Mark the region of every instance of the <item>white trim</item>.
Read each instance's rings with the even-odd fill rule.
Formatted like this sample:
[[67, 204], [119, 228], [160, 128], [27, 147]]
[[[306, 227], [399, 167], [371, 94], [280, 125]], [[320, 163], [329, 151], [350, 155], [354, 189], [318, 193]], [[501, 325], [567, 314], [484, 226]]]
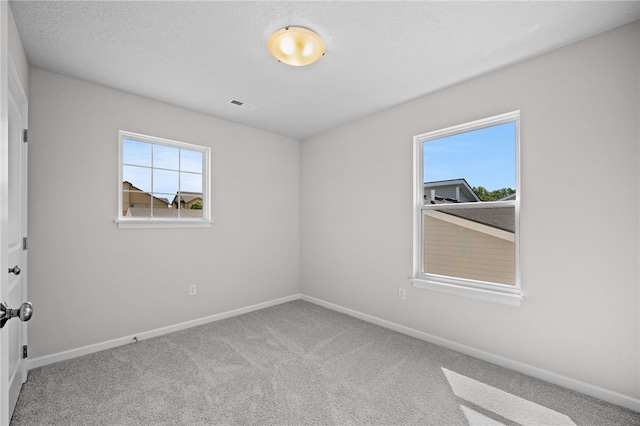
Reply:
[[418, 136], [414, 136], [414, 151], [413, 180], [413, 190], [414, 194], [413, 199], [413, 273], [412, 277], [417, 277], [422, 271], [422, 260], [424, 257], [424, 249], [422, 244], [423, 226], [423, 215], [422, 208], [424, 204], [424, 193], [423, 152], [422, 141]]
[[[18, 74], [10, 54], [8, 54], [8, 95], [20, 110], [21, 120], [21, 137], [23, 137], [22, 131], [28, 129], [28, 98]], [[28, 143], [20, 142], [21, 156], [22, 160], [21, 169], [21, 195], [22, 203], [21, 210], [22, 214], [21, 221], [22, 222], [21, 237], [28, 237], [28, 231]], [[28, 255], [23, 251], [22, 260], [21, 264], [22, 268], [21, 289], [21, 301], [28, 301]], [[20, 327], [21, 331], [20, 342], [20, 346], [28, 346], [28, 331], [29, 323], [25, 322]], [[20, 383], [26, 383], [28, 375], [28, 361], [19, 360], [22, 365], [19, 370], [21, 374]]]
[[23, 106], [28, 104], [28, 98], [20, 80], [17, 70], [12, 59], [10, 55], [8, 55], [8, 61], [9, 79], [8, 83], [19, 97], [18, 101], [19, 100], [22, 107], [22, 113], [26, 123], [27, 121], [28, 108]]
[[[457, 295], [487, 301], [505, 304], [520, 307], [524, 298], [520, 292], [516, 289], [505, 289], [500, 285], [491, 283], [487, 283], [489, 288], [480, 288], [481, 282], [477, 281], [470, 282], [470, 285], [459, 285], [459, 283], [466, 280], [460, 278], [452, 279], [448, 279], [442, 276], [434, 276], [435, 279], [423, 278], [415, 278], [410, 280], [413, 287], [424, 289], [437, 291], [443, 293]], [[493, 288], [500, 288], [501, 291], [497, 291]]]
[[[8, 2], [2, 1], [0, 5], [0, 268], [3, 272], [0, 276], [0, 299], [4, 300], [8, 293], [8, 287], [9, 283], [8, 274], [4, 273], [8, 267], [8, 238], [7, 233], [9, 222], [9, 217], [7, 203], [8, 197], [8, 96], [8, 21], [9, 7]], [[11, 419], [9, 397], [9, 349], [9, 338], [8, 331], [3, 330], [0, 335], [0, 425], [8, 425]]]
[[257, 304], [242, 308], [232, 310], [198, 319], [135, 334], [103, 342], [32, 359], [29, 359], [28, 368], [32, 369], [62, 361], [129, 344], [134, 343], [135, 340], [140, 341], [201, 325], [259, 310], [300, 299], [299, 293], [292, 295]]
[[302, 300], [324, 307], [394, 331], [425, 341], [459, 352], [502, 367], [507, 368], [532, 377], [567, 388], [571, 390], [603, 400], [640, 413], [640, 399], [638, 399], [587, 383], [524, 363], [516, 361], [452, 341], [366, 314], [309, 296], [301, 295]]
[[168, 219], [146, 218], [136, 218], [132, 219], [128, 218], [122, 218], [115, 221], [117, 224], [119, 229], [142, 229], [140, 228], [155, 229], [182, 228], [200, 228], [211, 227], [213, 222], [209, 220], [193, 219]]
[[421, 142], [437, 139], [455, 134], [471, 131], [515, 121], [520, 117], [520, 110], [516, 110], [486, 118], [480, 119], [474, 121], [452, 126], [434, 131], [427, 132], [414, 137]]

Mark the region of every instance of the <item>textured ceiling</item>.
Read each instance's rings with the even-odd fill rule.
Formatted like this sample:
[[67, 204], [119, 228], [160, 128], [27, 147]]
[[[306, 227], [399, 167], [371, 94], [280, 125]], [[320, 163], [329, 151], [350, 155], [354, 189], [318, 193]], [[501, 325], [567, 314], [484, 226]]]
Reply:
[[[437, 90], [625, 24], [640, 19], [640, 2], [592, 1], [538, 2], [525, 1], [513, 2], [299, 2], [73, 1], [10, 1], [30, 66], [39, 68], [104, 85], [294, 138], [302, 139]], [[303, 26], [315, 30], [326, 42], [326, 56], [317, 63], [307, 67], [290, 67], [274, 60], [265, 49], [271, 32], [289, 25]], [[232, 98], [258, 106], [253, 112], [230, 104]]]

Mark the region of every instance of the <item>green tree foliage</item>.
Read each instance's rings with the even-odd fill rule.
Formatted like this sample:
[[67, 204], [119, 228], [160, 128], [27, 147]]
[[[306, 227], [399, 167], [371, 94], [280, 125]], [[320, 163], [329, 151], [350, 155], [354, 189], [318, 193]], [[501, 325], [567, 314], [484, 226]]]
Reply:
[[492, 191], [488, 191], [487, 189], [482, 186], [472, 188], [474, 191], [482, 201], [496, 201], [513, 194], [517, 191], [511, 188], [503, 188]]
[[199, 201], [195, 201], [191, 204], [190, 209], [201, 210], [202, 210], [203, 206], [201, 201], [197, 200]]

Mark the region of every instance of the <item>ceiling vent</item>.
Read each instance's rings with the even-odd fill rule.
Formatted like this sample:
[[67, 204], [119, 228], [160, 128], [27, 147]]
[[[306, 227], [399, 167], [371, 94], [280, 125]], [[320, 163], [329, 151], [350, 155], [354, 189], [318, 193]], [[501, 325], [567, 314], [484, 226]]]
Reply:
[[235, 99], [231, 99], [229, 102], [230, 104], [243, 109], [251, 111], [256, 110], [257, 106], [252, 104]]

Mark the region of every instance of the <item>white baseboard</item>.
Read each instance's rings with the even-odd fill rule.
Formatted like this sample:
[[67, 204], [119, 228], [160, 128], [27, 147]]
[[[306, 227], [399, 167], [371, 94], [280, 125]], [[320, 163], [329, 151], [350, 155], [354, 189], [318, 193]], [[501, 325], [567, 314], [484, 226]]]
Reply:
[[134, 343], [134, 336], [139, 341], [243, 314], [300, 299], [362, 320], [409, 336], [448, 348], [453, 350], [530, 376], [636, 411], [640, 413], [640, 400], [526, 364], [483, 351], [433, 335], [366, 314], [309, 296], [300, 294], [285, 297], [217, 314], [198, 319], [99, 343], [32, 359], [28, 363], [28, 368], [31, 369], [124, 345]]
[[300, 299], [300, 294], [293, 295], [225, 312], [173, 325], [131, 335], [74, 349], [69, 350], [28, 360], [28, 369], [32, 369], [57, 362], [66, 360], [112, 348], [133, 343], [135, 338], [139, 341], [163, 335], [220, 320], [267, 308], [273, 306]]
[[640, 400], [603, 388], [583, 382], [523, 363], [499, 356], [407, 327], [366, 314], [309, 296], [301, 295], [301, 299], [309, 302], [380, 326], [407, 335], [486, 361], [490, 363], [516, 371], [538, 379], [558, 385], [629, 409], [640, 413]]

